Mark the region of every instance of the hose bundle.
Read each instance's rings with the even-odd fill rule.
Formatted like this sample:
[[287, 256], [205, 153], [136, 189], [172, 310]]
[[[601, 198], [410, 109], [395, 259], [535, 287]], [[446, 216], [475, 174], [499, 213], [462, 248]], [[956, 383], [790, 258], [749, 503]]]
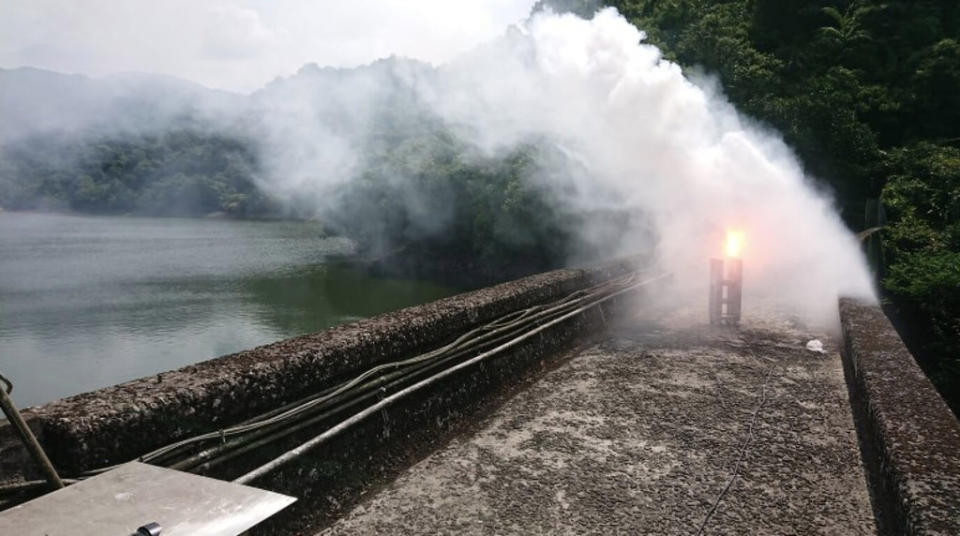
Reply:
[[[446, 345], [416, 356], [375, 366], [350, 379], [294, 402], [256, 416], [233, 426], [183, 439], [141, 455], [136, 460], [183, 471], [205, 472], [225, 462], [311, 427], [379, 396], [379, 401], [366, 407], [294, 449], [235, 480], [239, 483], [249, 482], [270, 472], [389, 405], [456, 372], [500, 353], [549, 328], [584, 312], [628, 291], [667, 278], [666, 274], [642, 279], [640, 271], [574, 292], [556, 301], [515, 311], [465, 333]], [[39, 480], [0, 487], [0, 494], [21, 491], [44, 485]], [[113, 469], [116, 465], [88, 471], [66, 482], [70, 483]]]

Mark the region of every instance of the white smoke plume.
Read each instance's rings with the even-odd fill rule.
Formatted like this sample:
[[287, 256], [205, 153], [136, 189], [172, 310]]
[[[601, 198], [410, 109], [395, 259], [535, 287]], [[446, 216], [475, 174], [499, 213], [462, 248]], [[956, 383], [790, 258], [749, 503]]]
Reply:
[[[288, 197], [306, 195], [322, 200], [332, 186], [348, 180], [355, 163], [363, 159], [362, 133], [377, 127], [365, 111], [385, 94], [403, 88], [455, 129], [459, 136], [487, 154], [498, 154], [530, 139], [547, 139], [567, 155], [564, 164], [541, 162], [540, 187], [556, 174], [575, 180], [575, 188], [564, 188], [562, 198], [575, 210], [631, 209], [653, 224], [653, 242], [645, 233], [630, 237], [613, 249], [623, 254], [653, 249], [661, 266], [673, 272], [680, 284], [703, 298], [708, 258], [722, 256], [725, 234], [734, 228], [744, 234], [745, 295], [768, 296], [790, 305], [798, 314], [824, 319], [834, 316], [838, 294], [874, 297], [871, 280], [854, 237], [843, 226], [828, 196], [818, 191], [779, 136], [741, 117], [708, 80], [696, 83], [685, 77], [679, 66], [663, 59], [658, 48], [643, 43], [644, 34], [611, 8], [599, 11], [591, 20], [544, 12], [509, 30], [505, 36], [432, 70], [395, 62], [390, 71], [393, 86], [355, 72], [344, 94], [298, 94], [295, 84], [284, 91], [282, 99], [267, 98], [269, 135], [265, 153], [273, 168], [265, 186]], [[334, 107], [350, 118], [339, 126], [315, 122], [318, 106]], [[550, 170], [576, 161], [577, 169]], [[588, 240], [593, 229], [581, 230]]]
[[[722, 256], [725, 234], [732, 229], [742, 232], [746, 300], [763, 295], [786, 303], [798, 313], [823, 319], [834, 316], [838, 294], [873, 297], [872, 282], [856, 242], [839, 219], [829, 196], [818, 190], [779, 135], [740, 116], [710, 80], [690, 80], [677, 65], [663, 59], [658, 48], [643, 43], [645, 35], [612, 9], [603, 9], [590, 20], [541, 11], [497, 39], [435, 67], [415, 60], [391, 58], [358, 68], [303, 67], [296, 75], [278, 79], [249, 96], [209, 90], [191, 83], [151, 75], [111, 77], [100, 81], [41, 72], [0, 72], [21, 86], [7, 82], [0, 103], [7, 120], [0, 125], [0, 143], [34, 131], [73, 130], [77, 136], [150, 134], [176, 128], [179, 122], [258, 140], [261, 188], [296, 207], [298, 215], [308, 206], [322, 219], [339, 208], [338, 190], [358, 179], [398, 136], [437, 124], [471, 149], [460, 158], [503, 155], [531, 141], [554, 149], [536, 153], [538, 172], [527, 179], [562, 203], [566, 213], [583, 215], [575, 225], [581, 242], [596, 246], [569, 258], [571, 266], [593, 260], [598, 249], [609, 255], [653, 252], [660, 265], [673, 273], [681, 289], [704, 301], [709, 258]], [[401, 165], [391, 167], [379, 161], [378, 177], [400, 198], [417, 231], [427, 235], [441, 233], [452, 218], [441, 187], [415, 185], [418, 161], [431, 166], [429, 142], [423, 147], [407, 147]], [[590, 218], [589, 214], [635, 214], [629, 232], [610, 232], [610, 219]], [[369, 220], [384, 217], [372, 210], [354, 217]], [[73, 100], [62, 98], [72, 88]]]

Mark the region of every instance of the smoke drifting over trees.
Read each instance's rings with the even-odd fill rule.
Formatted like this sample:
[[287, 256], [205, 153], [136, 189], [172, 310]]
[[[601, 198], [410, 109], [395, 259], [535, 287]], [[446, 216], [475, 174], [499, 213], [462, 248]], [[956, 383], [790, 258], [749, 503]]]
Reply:
[[[616, 11], [607, 8], [590, 19], [540, 12], [499, 38], [438, 67], [394, 57], [355, 69], [307, 67], [246, 97], [216, 94], [169, 80], [157, 95], [118, 86], [116, 80], [69, 79], [82, 106], [52, 137], [46, 121], [22, 120], [45, 130], [5, 132], [0, 203], [17, 209], [62, 204], [71, 209], [183, 214], [220, 210], [240, 215], [281, 214], [315, 217], [379, 253], [405, 246], [422, 255], [518, 265], [518, 269], [535, 269], [632, 252], [650, 252], [682, 278], [699, 284], [705, 259], [721, 253], [723, 234], [731, 227], [747, 233], [745, 255], [753, 289], [773, 292], [802, 308], [832, 309], [837, 292], [871, 295], [870, 280], [854, 241], [825, 197], [816, 192], [781, 139], [741, 118], [708, 81], [691, 82]], [[5, 93], [4, 108], [42, 110], [23, 89]], [[4, 78], [54, 75], [8, 70]]]

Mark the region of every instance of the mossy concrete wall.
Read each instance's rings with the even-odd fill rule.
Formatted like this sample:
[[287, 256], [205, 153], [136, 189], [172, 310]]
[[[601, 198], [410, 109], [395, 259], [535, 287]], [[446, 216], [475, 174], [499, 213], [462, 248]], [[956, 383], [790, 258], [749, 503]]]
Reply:
[[[584, 287], [618, 276], [636, 267], [637, 259], [628, 259], [593, 268], [557, 270], [474, 291], [225, 356], [175, 370], [26, 409], [23, 414], [57, 467], [66, 474], [128, 460], [142, 453], [184, 437], [240, 421], [303, 396], [379, 363], [415, 354], [437, 347], [463, 332], [515, 310], [559, 298]], [[39, 478], [9, 427], [0, 424], [0, 481]]]
[[844, 339], [844, 365], [876, 512], [882, 533], [901, 535], [946, 536], [960, 534], [960, 424], [916, 362], [887, 318], [878, 306], [844, 298], [840, 300], [840, 313]]

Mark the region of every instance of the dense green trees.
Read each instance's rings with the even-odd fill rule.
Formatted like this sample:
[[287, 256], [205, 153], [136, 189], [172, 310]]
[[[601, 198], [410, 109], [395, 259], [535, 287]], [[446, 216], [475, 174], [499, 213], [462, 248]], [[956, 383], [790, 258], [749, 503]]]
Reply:
[[548, 189], [539, 188], [528, 179], [537, 172], [535, 153], [549, 150], [547, 145], [528, 144], [500, 156], [483, 155], [458, 139], [427, 110], [406, 103], [387, 101], [376, 111], [377, 127], [366, 138], [355, 141], [366, 149], [361, 166], [349, 180], [327, 193], [329, 199], [274, 199], [256, 184], [255, 177], [263, 171], [250, 138], [190, 130], [176, 130], [150, 135], [99, 136], [55, 135], [39, 136], [0, 147], [0, 207], [17, 210], [70, 210], [83, 212], [179, 216], [201, 216], [217, 213], [232, 217], [320, 217], [329, 231], [355, 239], [369, 256], [382, 256], [397, 250], [424, 260], [413, 269], [426, 269], [436, 264], [443, 272], [482, 270], [475, 281], [504, 277], [555, 267], [575, 247], [570, 219]]
[[35, 137], [0, 147], [0, 207], [11, 209], [53, 209], [103, 213], [134, 213], [156, 215], [201, 215], [218, 212], [237, 217], [258, 217], [272, 214], [279, 209], [253, 183], [258, 163], [248, 141], [224, 135], [187, 130], [176, 130], [153, 135], [93, 136], [62, 135]]
[[423, 258], [417, 269], [439, 264], [441, 270], [495, 270], [487, 274], [472, 274], [482, 281], [485, 276], [501, 277], [550, 268], [562, 261], [575, 245], [569, 216], [561, 203], [554, 198], [554, 189], [538, 188], [532, 178], [537, 172], [537, 153], [550, 150], [548, 145], [527, 144], [500, 155], [484, 155], [456, 138], [442, 123], [425, 120], [426, 124], [399, 126], [402, 135], [391, 135], [389, 140], [368, 141], [374, 149], [368, 154], [362, 171], [338, 191], [336, 201], [325, 215], [336, 232], [355, 238], [376, 256], [402, 250], [405, 257], [417, 256]]
[[960, 401], [960, 282], [960, 149], [921, 142], [909, 147], [892, 151], [889, 157], [891, 173], [883, 190], [882, 200], [890, 222], [884, 232], [883, 238], [886, 269], [883, 281], [892, 310], [913, 346], [925, 360], [931, 375], [957, 408]]
[[[864, 220], [864, 208], [877, 198], [885, 209], [887, 225], [879, 234], [882, 245], [878, 273], [888, 308], [915, 354], [954, 408], [960, 410], [960, 180], [960, 4], [953, 0], [607, 0], [649, 35], [649, 40], [663, 49], [667, 57], [687, 67], [697, 66], [717, 76], [728, 96], [740, 111], [775, 128], [796, 151], [808, 173], [834, 192], [842, 217], [856, 231], [883, 218], [874, 208]], [[580, 9], [589, 2], [566, 1]]]

